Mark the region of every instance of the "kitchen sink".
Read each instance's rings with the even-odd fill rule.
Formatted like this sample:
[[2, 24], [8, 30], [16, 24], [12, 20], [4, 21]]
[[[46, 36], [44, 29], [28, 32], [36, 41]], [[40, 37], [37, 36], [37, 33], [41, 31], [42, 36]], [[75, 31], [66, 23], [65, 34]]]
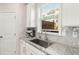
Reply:
[[51, 43], [49, 43], [49, 42], [38, 39], [32, 39], [34, 40], [29, 40], [32, 42], [45, 48], [49, 47], [49, 46], [53, 44]]

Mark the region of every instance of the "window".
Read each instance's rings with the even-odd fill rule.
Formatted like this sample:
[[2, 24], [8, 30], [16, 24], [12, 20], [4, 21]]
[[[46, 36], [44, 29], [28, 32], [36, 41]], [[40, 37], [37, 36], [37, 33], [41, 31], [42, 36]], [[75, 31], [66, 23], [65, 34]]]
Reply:
[[43, 4], [39, 4], [38, 7], [38, 19], [37, 23], [38, 27], [37, 25], [38, 29], [37, 27], [38, 32], [42, 32], [53, 33], [60, 34], [61, 28], [60, 30], [61, 26], [61, 4], [59, 3], [47, 3]]

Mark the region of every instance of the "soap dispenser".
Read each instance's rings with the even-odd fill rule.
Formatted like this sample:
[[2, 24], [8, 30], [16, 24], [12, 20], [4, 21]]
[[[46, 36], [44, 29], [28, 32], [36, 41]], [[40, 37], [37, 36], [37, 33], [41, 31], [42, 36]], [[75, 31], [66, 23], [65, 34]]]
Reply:
[[76, 28], [73, 28], [73, 37], [77, 37], [77, 32]]

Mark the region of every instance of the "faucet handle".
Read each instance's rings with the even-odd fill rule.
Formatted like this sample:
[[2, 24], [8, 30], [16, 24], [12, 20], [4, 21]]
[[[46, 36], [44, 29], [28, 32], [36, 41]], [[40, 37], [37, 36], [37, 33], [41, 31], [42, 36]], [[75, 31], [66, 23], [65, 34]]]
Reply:
[[39, 36], [39, 39], [41, 39], [41, 36]]

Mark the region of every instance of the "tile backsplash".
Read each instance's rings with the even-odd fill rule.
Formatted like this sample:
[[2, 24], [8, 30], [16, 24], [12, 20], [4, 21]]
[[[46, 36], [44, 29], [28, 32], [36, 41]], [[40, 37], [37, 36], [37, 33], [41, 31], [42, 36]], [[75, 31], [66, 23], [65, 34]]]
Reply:
[[79, 37], [79, 26], [66, 26], [62, 28], [62, 36], [71, 37]]

